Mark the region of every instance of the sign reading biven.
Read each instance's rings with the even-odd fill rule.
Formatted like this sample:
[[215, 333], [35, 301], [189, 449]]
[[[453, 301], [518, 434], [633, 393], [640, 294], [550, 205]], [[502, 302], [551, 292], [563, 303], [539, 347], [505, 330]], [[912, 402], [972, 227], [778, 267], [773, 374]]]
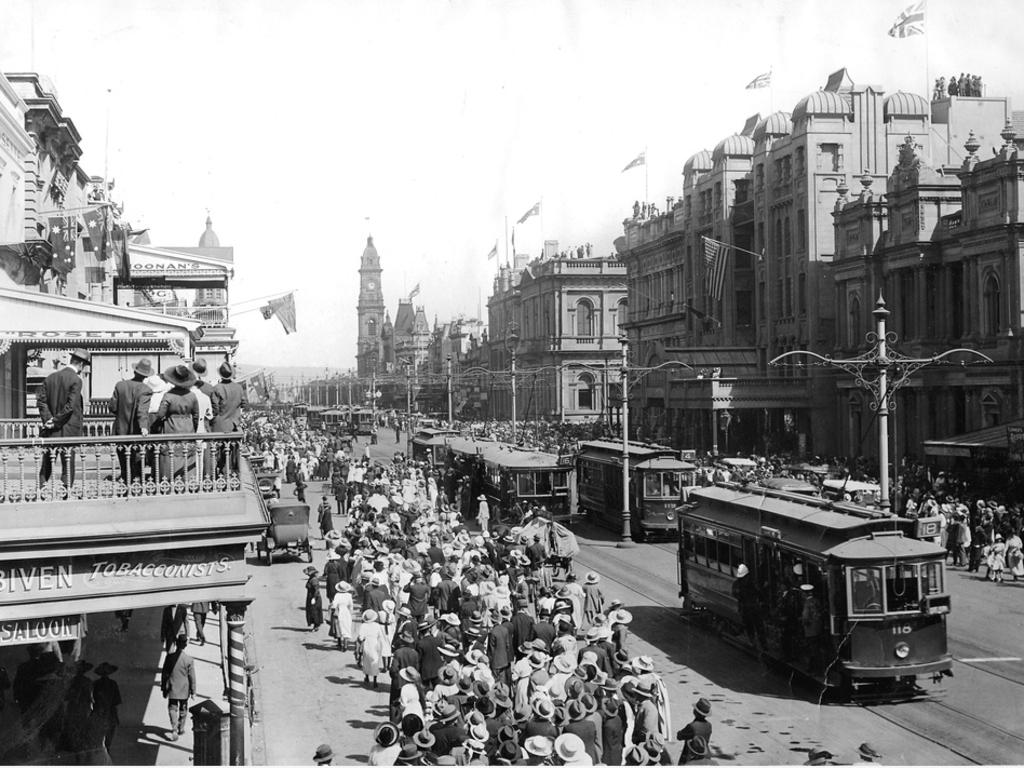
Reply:
[[79, 556], [54, 559], [0, 562], [0, 605], [71, 600], [101, 596], [156, 592], [242, 583], [246, 580], [243, 551], [241, 545], [232, 547]]

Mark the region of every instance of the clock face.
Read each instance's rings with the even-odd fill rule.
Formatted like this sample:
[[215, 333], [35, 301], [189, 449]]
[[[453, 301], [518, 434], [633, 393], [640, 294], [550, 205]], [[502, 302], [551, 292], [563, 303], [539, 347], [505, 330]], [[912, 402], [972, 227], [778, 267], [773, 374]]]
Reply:
[[374, 281], [370, 281], [367, 283], [367, 287], [372, 290], [376, 287], [375, 283]]

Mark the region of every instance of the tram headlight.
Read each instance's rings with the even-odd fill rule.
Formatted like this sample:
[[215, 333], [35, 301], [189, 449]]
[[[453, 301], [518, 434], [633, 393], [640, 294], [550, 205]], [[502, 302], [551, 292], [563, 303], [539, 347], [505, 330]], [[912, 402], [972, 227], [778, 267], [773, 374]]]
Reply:
[[904, 642], [899, 642], [895, 647], [894, 651], [897, 658], [901, 659], [905, 659], [909, 656], [910, 652], [910, 646]]
[[676, 515], [674, 511], [668, 511], [666, 514], [666, 519], [670, 522], [674, 521], [676, 517]]

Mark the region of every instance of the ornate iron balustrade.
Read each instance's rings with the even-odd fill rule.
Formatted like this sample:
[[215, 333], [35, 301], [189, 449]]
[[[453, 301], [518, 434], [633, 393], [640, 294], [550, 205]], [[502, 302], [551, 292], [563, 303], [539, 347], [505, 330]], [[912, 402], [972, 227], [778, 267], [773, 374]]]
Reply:
[[[39, 439], [39, 435], [42, 425], [40, 417], [12, 419], [0, 419], [0, 440], [32, 440]], [[102, 437], [111, 436], [113, 431], [113, 418], [109, 416], [98, 417], [86, 416], [83, 420], [83, 437]], [[102, 404], [105, 411], [108, 403], [104, 400]]]
[[170, 497], [193, 498], [241, 490], [240, 474], [242, 433], [207, 433], [202, 435], [75, 437], [0, 441], [0, 503], [44, 503], [129, 498]]

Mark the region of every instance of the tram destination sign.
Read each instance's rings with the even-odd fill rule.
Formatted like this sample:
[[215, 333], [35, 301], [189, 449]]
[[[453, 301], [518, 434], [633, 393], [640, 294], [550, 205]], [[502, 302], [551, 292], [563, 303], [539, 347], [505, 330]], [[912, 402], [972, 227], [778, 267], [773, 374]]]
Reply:
[[168, 591], [241, 583], [246, 580], [242, 546], [230, 547], [87, 555], [40, 560], [0, 561], [0, 606], [30, 603], [84, 599], [103, 596]]

